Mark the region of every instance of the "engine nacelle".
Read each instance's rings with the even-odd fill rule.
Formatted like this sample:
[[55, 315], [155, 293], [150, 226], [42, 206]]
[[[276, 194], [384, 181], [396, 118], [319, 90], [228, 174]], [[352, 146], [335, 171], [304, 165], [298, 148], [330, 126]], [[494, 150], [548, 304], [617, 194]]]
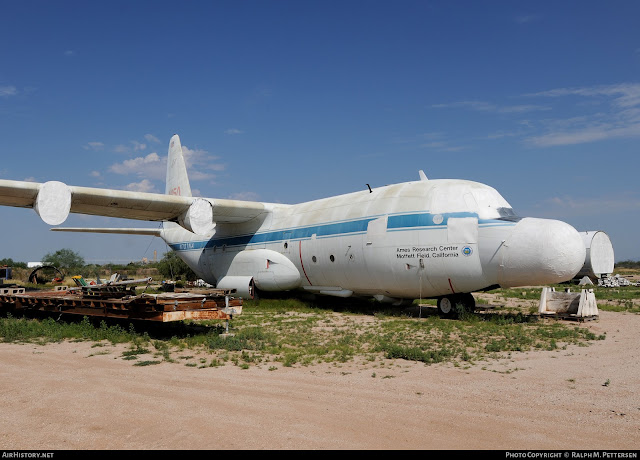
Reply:
[[200, 198], [195, 198], [187, 211], [178, 218], [178, 223], [184, 228], [198, 235], [204, 236], [211, 232], [215, 225], [213, 221], [213, 209], [211, 203], [207, 200]]
[[255, 288], [254, 281], [252, 276], [226, 276], [218, 280], [216, 287], [218, 289], [231, 290], [235, 290], [235, 294], [239, 297], [253, 299], [255, 295]]
[[281, 291], [294, 289], [300, 286], [302, 280], [299, 271], [291, 261], [283, 255], [275, 251], [264, 249], [242, 250], [235, 255], [225, 275], [218, 280], [217, 287], [221, 288], [233, 288], [239, 292], [247, 292], [249, 285], [250, 278], [257, 288], [266, 291]]
[[66, 184], [56, 181], [50, 181], [41, 185], [34, 203], [34, 209], [44, 222], [50, 225], [59, 225], [63, 223], [69, 215], [71, 204], [71, 190]]

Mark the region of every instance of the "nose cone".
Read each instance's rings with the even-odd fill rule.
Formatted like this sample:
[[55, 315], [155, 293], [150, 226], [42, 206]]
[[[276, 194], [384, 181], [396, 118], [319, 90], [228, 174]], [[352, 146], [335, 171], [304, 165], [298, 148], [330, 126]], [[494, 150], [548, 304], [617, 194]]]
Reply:
[[572, 279], [584, 265], [586, 253], [585, 245], [579, 233], [571, 226], [561, 221], [544, 219], [526, 218], [519, 221], [502, 247], [502, 262], [499, 274], [499, 284], [503, 287], [560, 283]]

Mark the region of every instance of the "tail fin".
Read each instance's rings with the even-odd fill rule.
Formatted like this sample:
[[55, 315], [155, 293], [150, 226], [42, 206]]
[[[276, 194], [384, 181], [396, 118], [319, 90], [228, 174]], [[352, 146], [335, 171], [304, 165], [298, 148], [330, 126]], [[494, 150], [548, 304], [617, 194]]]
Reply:
[[171, 137], [168, 153], [166, 184], [166, 189], [165, 193], [171, 195], [175, 195], [188, 197], [192, 196], [191, 188], [190, 186], [179, 136], [177, 134]]

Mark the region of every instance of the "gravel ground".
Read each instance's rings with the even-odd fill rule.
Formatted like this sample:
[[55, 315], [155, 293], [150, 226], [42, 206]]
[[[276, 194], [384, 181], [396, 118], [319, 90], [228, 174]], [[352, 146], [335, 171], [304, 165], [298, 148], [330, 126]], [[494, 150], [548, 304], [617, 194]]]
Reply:
[[169, 363], [140, 367], [120, 358], [125, 347], [92, 348], [92, 343], [65, 343], [45, 345], [0, 343], [0, 408], [0, 444], [4, 450], [117, 449], [498, 449], [637, 450], [640, 446], [640, 315], [600, 311], [600, 319], [579, 324], [607, 337], [586, 347], [572, 346], [565, 350], [518, 353], [506, 359], [477, 364], [468, 369], [447, 365], [431, 365], [391, 360], [383, 368], [359, 363], [271, 369], [267, 365], [242, 369], [231, 364], [213, 368], [201, 368]]

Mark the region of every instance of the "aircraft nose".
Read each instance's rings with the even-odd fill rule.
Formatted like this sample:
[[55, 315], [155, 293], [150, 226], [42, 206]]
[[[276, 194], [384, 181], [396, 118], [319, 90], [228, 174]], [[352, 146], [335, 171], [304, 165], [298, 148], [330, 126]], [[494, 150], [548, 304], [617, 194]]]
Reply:
[[511, 234], [505, 241], [502, 247], [502, 261], [499, 279], [500, 286], [507, 287], [560, 283], [572, 279], [584, 265], [586, 253], [585, 245], [579, 233], [571, 225], [555, 220], [531, 218], [524, 218], [516, 224]]

